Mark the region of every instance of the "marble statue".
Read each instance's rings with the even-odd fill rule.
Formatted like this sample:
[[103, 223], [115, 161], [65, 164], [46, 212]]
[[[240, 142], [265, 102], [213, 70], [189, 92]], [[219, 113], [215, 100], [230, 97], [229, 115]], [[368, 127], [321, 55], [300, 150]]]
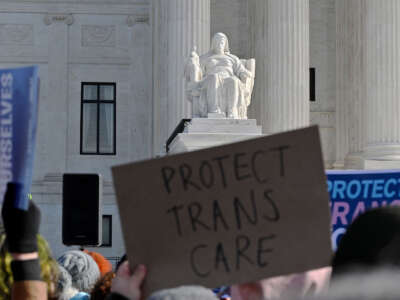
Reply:
[[186, 86], [185, 88], [186, 96], [187, 100], [192, 103], [192, 117], [207, 117], [207, 107], [205, 101], [200, 102], [200, 90], [199, 85], [202, 78], [202, 69], [201, 71], [199, 56], [196, 51], [196, 46], [191, 52], [189, 57], [185, 65], [184, 73]]
[[222, 33], [216, 33], [212, 39], [211, 44], [211, 49], [205, 54], [199, 57], [195, 49], [193, 49], [185, 65], [186, 97], [192, 103], [193, 117], [223, 117], [237, 119], [247, 119], [247, 108], [250, 104], [252, 91], [254, 83], [255, 63], [255, 59], [241, 60], [236, 56], [230, 53], [228, 39], [226, 35]]

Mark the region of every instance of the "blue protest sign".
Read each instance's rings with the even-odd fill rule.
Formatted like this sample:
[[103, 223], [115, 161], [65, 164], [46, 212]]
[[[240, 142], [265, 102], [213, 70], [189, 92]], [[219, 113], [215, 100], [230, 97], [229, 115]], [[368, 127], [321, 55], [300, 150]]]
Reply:
[[26, 210], [28, 206], [28, 195], [31, 186], [35, 145], [38, 103], [38, 87], [39, 83], [37, 66], [31, 66], [22, 68], [8, 69], [4, 69], [0, 70], [0, 200], [2, 203], [7, 183], [11, 181], [17, 182], [23, 184], [23, 191], [20, 198], [16, 200], [15, 207]]
[[327, 171], [328, 185], [328, 190], [330, 194], [331, 202], [332, 238], [332, 242], [335, 250], [340, 237], [346, 232], [346, 227], [358, 216], [367, 210], [373, 208], [390, 205], [400, 205], [400, 170], [395, 170], [373, 171], [370, 170], [366, 171]]

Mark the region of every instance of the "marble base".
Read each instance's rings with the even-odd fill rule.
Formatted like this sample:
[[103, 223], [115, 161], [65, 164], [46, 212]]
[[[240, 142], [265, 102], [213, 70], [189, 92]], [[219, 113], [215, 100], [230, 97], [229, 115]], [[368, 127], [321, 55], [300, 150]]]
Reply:
[[378, 160], [366, 159], [364, 162], [364, 169], [369, 170], [373, 170], [392, 169], [400, 169], [400, 160]]
[[223, 118], [223, 119], [193, 118], [186, 126], [183, 133], [178, 134], [169, 146], [169, 154], [198, 150], [205, 148], [227, 144], [262, 136], [261, 126], [257, 126], [255, 119], [243, 120]]
[[345, 169], [364, 169], [365, 167], [365, 162], [363, 156], [364, 155], [360, 152], [358, 153], [352, 153], [347, 155], [345, 159], [345, 164], [344, 162]]
[[380, 158], [374, 158], [364, 157], [364, 153], [357, 153], [349, 154], [342, 163], [338, 162], [334, 163], [334, 169], [343, 169], [350, 170], [348, 169], [357, 170], [374, 170], [395, 169], [400, 169], [400, 156], [395, 157], [393, 156], [389, 158], [388, 157]]
[[364, 160], [364, 169], [400, 169], [400, 144], [394, 143], [393, 144], [387, 143], [389, 144], [368, 145], [365, 149], [363, 154]]
[[211, 119], [223, 119], [227, 118], [225, 116], [225, 114], [221, 113], [208, 113], [208, 118]]
[[332, 166], [332, 169], [339, 170], [345, 169], [345, 166], [344, 161], [337, 160], [339, 161], [335, 161]]

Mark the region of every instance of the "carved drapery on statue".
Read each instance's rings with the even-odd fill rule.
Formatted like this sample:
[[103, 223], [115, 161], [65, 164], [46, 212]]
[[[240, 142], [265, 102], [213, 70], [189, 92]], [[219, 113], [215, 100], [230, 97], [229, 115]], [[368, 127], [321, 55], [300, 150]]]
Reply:
[[199, 117], [230, 118], [237, 119], [247, 119], [247, 108], [250, 104], [252, 91], [254, 83], [255, 65], [255, 59], [241, 60], [236, 56], [230, 53], [228, 39], [226, 35], [222, 33], [216, 33], [213, 38], [211, 44], [211, 49], [205, 54], [199, 57], [194, 47], [185, 65], [186, 96], [188, 101], [192, 102], [192, 117]]

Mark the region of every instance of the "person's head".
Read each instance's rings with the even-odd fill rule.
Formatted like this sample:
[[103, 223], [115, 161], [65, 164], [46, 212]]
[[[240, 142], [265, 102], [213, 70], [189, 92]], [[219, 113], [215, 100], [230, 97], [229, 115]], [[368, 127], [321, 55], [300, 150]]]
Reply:
[[71, 276], [72, 282], [72, 287], [76, 288], [79, 291], [85, 292], [89, 293], [100, 276], [100, 272], [98, 267], [96, 263], [92, 257], [82, 251], [76, 250], [72, 250], [66, 252], [58, 258], [58, 262], [61, 266], [65, 268]]
[[111, 290], [112, 281], [115, 276], [116, 276], [114, 272], [108, 272], [98, 280], [93, 289], [91, 293], [90, 298], [92, 300], [102, 300], [106, 299], [107, 295], [110, 294]]
[[333, 281], [327, 293], [325, 293], [317, 297], [307, 298], [303, 299], [312, 300], [360, 300], [358, 299], [367, 300], [396, 300], [400, 298], [400, 291], [399, 287], [400, 277], [398, 270], [388, 269], [375, 269], [374, 271], [365, 273], [366, 272], [347, 273]]
[[229, 44], [227, 36], [223, 33], [219, 32], [215, 34], [214, 35], [211, 42], [211, 48], [213, 52], [218, 53], [229, 53]]
[[352, 271], [356, 268], [369, 270], [386, 265], [393, 267], [400, 267], [400, 207], [382, 207], [370, 210], [359, 216], [347, 229], [346, 233], [342, 236], [332, 262], [332, 273], [333, 277]]
[[195, 300], [216, 300], [218, 299], [211, 290], [200, 286], [183, 286], [175, 288], [167, 289], [158, 291], [152, 294], [147, 300], [184, 300], [188, 299]]
[[329, 283], [331, 269], [328, 267], [324, 268], [316, 269], [300, 273], [296, 273], [263, 279], [255, 282], [233, 285], [231, 288], [231, 292], [232, 298], [236, 300], [253, 299], [293, 299], [302, 298], [306, 296], [314, 296], [319, 294], [327, 288]]
[[83, 250], [84, 252], [92, 257], [98, 266], [100, 272], [100, 276], [102, 276], [111, 271], [112, 271], [112, 266], [111, 262], [104, 257], [104, 256], [97, 252], [85, 250]]
[[[57, 263], [52, 257], [51, 251], [49, 246], [46, 240], [40, 235], [37, 236], [38, 246], [38, 252], [41, 271], [41, 279], [47, 283], [48, 297], [50, 299], [54, 299], [56, 295], [56, 287], [58, 279], [59, 271]], [[0, 299], [11, 299], [11, 289], [13, 282], [13, 277], [11, 269], [11, 264], [12, 258], [10, 254], [7, 249], [7, 243], [5, 243], [5, 234], [0, 235], [0, 244], [2, 244], [0, 251]]]

